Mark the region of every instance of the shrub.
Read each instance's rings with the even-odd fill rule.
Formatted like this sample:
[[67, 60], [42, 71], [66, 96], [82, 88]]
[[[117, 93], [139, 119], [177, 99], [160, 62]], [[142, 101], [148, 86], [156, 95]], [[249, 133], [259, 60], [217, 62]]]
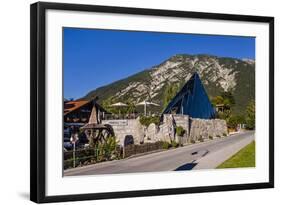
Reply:
[[228, 135], [225, 133], [223, 133], [223, 136], [226, 137]]
[[[118, 144], [116, 137], [112, 136], [105, 138], [104, 142], [99, 142], [95, 144], [91, 145], [93, 146], [81, 149], [77, 148], [75, 155], [76, 155], [75, 160], [76, 167], [78, 166], [82, 166], [96, 163], [104, 161], [111, 160], [120, 159], [121, 157], [122, 152], [121, 148]], [[64, 152], [64, 169], [70, 168], [73, 167], [73, 151], [68, 151]]]
[[198, 141], [203, 142], [204, 142], [204, 138], [200, 135], [200, 138], [199, 136]]
[[212, 140], [213, 140], [213, 136], [209, 136], [209, 139]]
[[220, 135], [216, 135], [217, 139], [218, 138], [222, 137]]
[[169, 143], [165, 141], [164, 143], [163, 141], [162, 148], [165, 149], [169, 149], [170, 145]]
[[180, 144], [175, 141], [172, 141], [171, 144], [172, 147], [177, 148], [179, 145]]
[[177, 135], [182, 137], [185, 133], [185, 131], [183, 127], [181, 126], [177, 126], [176, 129], [176, 133]]
[[118, 141], [117, 141], [115, 136], [111, 136], [107, 138], [106, 138], [104, 142], [103, 143], [99, 142], [96, 146], [97, 159], [98, 161], [102, 161], [119, 158], [119, 154], [117, 150], [118, 145]]
[[195, 142], [195, 140], [193, 139], [190, 141], [193, 145]]
[[161, 124], [160, 123], [160, 117], [156, 116], [141, 116], [140, 118], [140, 122], [143, 126], [147, 127], [152, 123], [156, 124], [157, 125]]

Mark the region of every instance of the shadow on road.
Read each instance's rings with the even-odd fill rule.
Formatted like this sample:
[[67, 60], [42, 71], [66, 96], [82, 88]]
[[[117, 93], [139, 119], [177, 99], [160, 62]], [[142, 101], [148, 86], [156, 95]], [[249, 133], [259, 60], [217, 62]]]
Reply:
[[[182, 165], [174, 170], [174, 171], [178, 171], [191, 170], [199, 163], [193, 163], [197, 160], [193, 160], [191, 163], [187, 163], [183, 165]], [[209, 152], [208, 150], [203, 150], [199, 151], [196, 151], [190, 154], [193, 155], [198, 155], [200, 152], [200, 155], [203, 151], [203, 155], [202, 153], [201, 157], [205, 157]]]
[[179, 171], [192, 170], [197, 164], [198, 163], [194, 163], [194, 161], [190, 163], [189, 163], [182, 165], [174, 170], [175, 171]]

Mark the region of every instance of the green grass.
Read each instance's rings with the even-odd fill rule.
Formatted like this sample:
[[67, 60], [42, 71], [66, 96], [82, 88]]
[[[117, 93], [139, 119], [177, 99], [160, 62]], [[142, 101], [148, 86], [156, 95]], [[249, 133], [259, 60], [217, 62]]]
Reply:
[[255, 167], [255, 141], [243, 148], [234, 155], [224, 162], [217, 167], [218, 168], [231, 168], [250, 167]]

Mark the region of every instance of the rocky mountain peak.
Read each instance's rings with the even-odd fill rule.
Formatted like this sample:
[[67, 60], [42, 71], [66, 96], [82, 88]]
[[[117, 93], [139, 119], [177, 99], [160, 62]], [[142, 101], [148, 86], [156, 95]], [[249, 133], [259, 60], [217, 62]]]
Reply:
[[[86, 98], [93, 95], [98, 95], [102, 99], [110, 97], [121, 100], [123, 99], [130, 100], [137, 103], [143, 100], [152, 100], [157, 103], [161, 104], [164, 90], [168, 84], [176, 83], [180, 83], [184, 84], [192, 75], [196, 71], [199, 75], [208, 93], [209, 97], [211, 97], [223, 91], [230, 91], [234, 93], [241, 93], [240, 89], [244, 89], [243, 86], [253, 88], [247, 91], [247, 93], [251, 99], [254, 95], [254, 78], [250, 74], [254, 76], [255, 68], [255, 61], [250, 59], [241, 59], [243, 60], [232, 58], [220, 57], [204, 54], [196, 55], [178, 54], [171, 57], [160, 64], [153, 67], [152, 68], [136, 74], [130, 77], [121, 80], [107, 86], [103, 86], [101, 89], [97, 89], [89, 93]], [[107, 88], [112, 87], [112, 90]]]

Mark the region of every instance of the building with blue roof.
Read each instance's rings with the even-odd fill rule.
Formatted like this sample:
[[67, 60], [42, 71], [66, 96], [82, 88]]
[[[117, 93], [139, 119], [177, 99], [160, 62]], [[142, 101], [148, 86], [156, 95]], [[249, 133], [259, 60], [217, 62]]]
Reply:
[[170, 102], [166, 108], [164, 110], [162, 114], [181, 114], [188, 115], [193, 118], [210, 119], [214, 118], [215, 116], [215, 110], [212, 105], [205, 90], [203, 85], [197, 72], [195, 72], [192, 76], [182, 88]]

